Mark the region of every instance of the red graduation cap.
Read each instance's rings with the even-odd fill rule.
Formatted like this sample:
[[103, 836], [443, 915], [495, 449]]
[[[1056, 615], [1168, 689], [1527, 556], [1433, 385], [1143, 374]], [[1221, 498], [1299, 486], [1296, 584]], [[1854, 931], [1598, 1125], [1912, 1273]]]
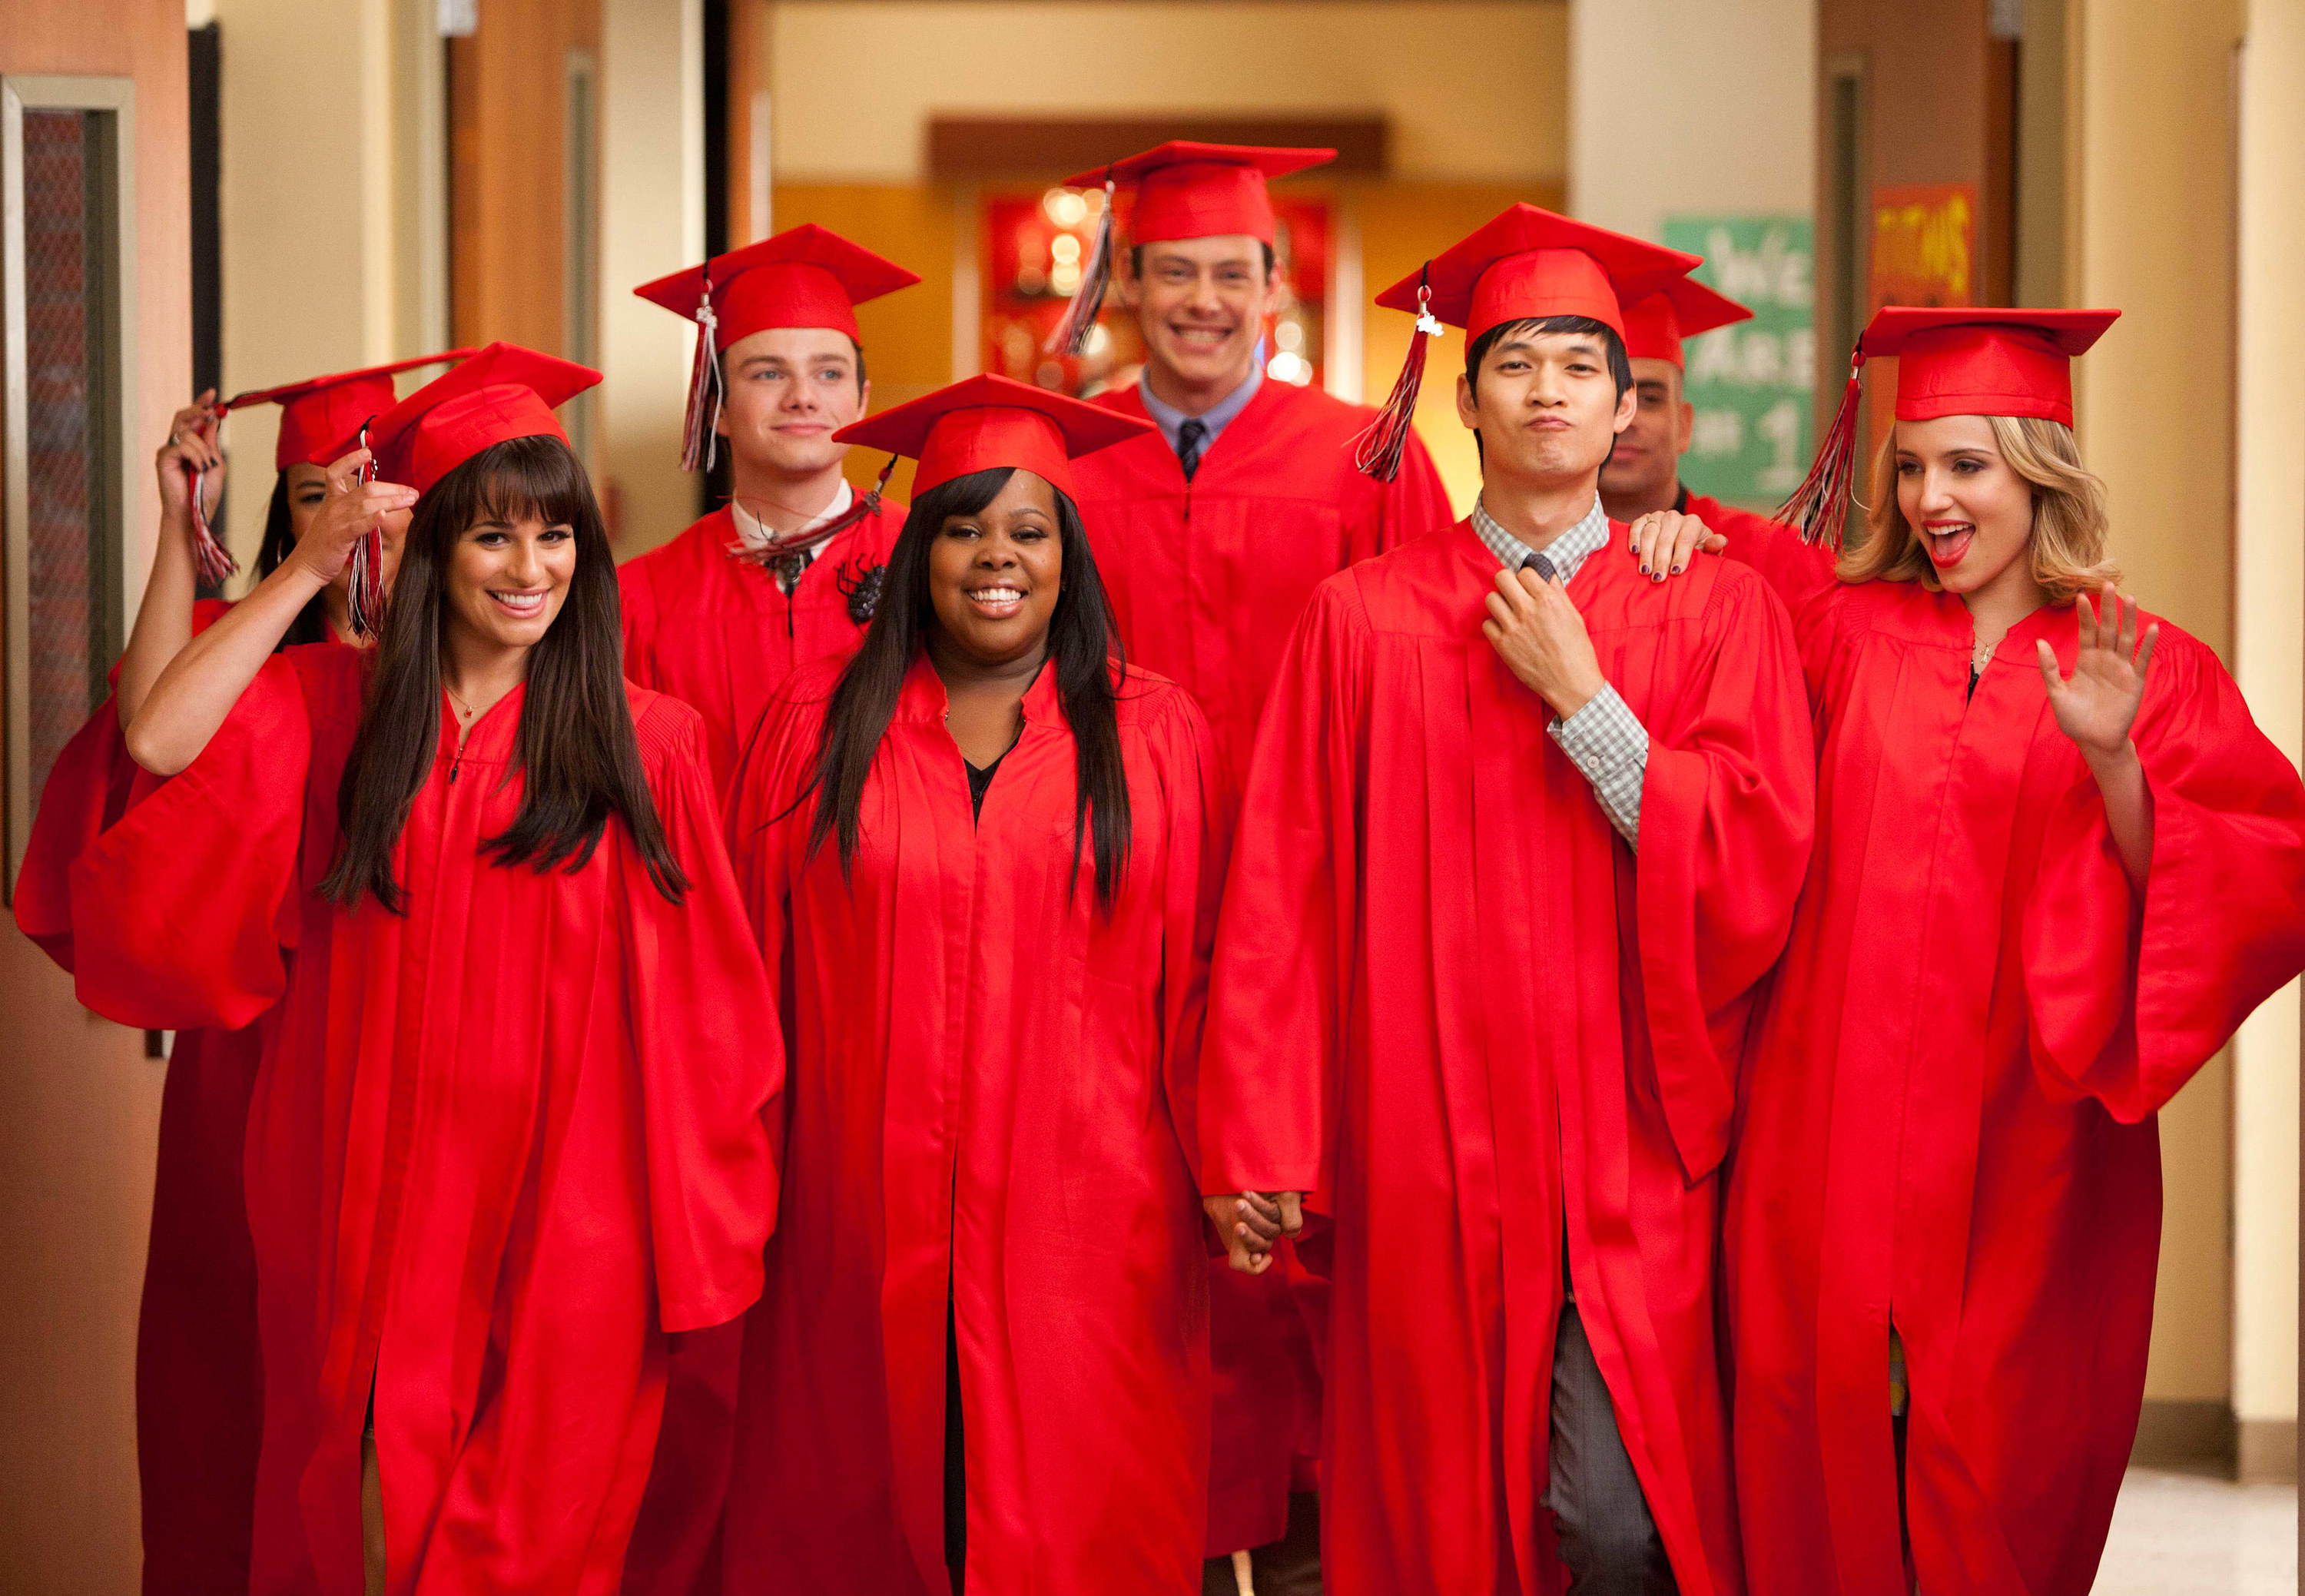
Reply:
[[1074, 491], [1068, 460], [1154, 431], [1152, 423], [1000, 376], [977, 375], [846, 427], [835, 435], [835, 440], [880, 448], [918, 460], [913, 491], [917, 498], [949, 480], [1000, 465], [1031, 470], [1069, 497]]
[[298, 463], [324, 465], [349, 450], [360, 425], [394, 407], [397, 396], [392, 379], [397, 373], [426, 365], [460, 362], [472, 355], [472, 349], [459, 349], [326, 376], [237, 395], [217, 406], [219, 413], [262, 404], [277, 404], [283, 408], [276, 448], [276, 471]]
[[1172, 140], [1149, 150], [1068, 176], [1066, 187], [1104, 187], [1105, 201], [1091, 254], [1083, 266], [1081, 282], [1065, 315], [1045, 348], [1078, 354], [1094, 323], [1109, 282], [1114, 243], [1116, 185], [1134, 183], [1136, 191], [1129, 231], [1136, 243], [1246, 234], [1272, 247], [1277, 234], [1266, 182], [1335, 158], [1333, 149], [1259, 147]]
[[600, 374], [589, 368], [506, 342], [490, 344], [450, 371], [398, 402], [370, 425], [366, 444], [376, 454], [378, 475], [427, 493], [451, 471], [496, 443], [525, 437], [547, 436], [567, 441], [554, 408], [601, 381]]
[[2070, 361], [2091, 347], [2122, 312], [2117, 310], [1885, 306], [1878, 311], [1858, 341], [1840, 409], [1824, 439], [1810, 473], [1774, 518], [1799, 528], [1806, 542], [1838, 541], [1839, 524], [1855, 470], [1856, 411], [1865, 362], [1874, 356], [1898, 358], [1895, 418], [1915, 422], [1957, 414], [2031, 416], [2073, 424]]
[[1246, 234], [1269, 245], [1275, 242], [1275, 226], [1266, 181], [1326, 163], [1335, 158], [1335, 149], [1246, 146], [1174, 141], [1106, 166], [1080, 172], [1065, 180], [1066, 186], [1077, 187], [1135, 183], [1136, 192], [1129, 232], [1137, 243]]
[[1377, 296], [1380, 306], [1415, 312], [1418, 319], [1403, 371], [1377, 421], [1363, 433], [1356, 462], [1368, 474], [1390, 482], [1396, 475], [1421, 381], [1427, 341], [1447, 325], [1461, 326], [1471, 341], [1501, 324], [1559, 316], [1575, 316], [1597, 320], [1624, 337], [1628, 327], [1620, 297], [1640, 297], [1696, 268], [1703, 258], [1598, 227], [1523, 202], [1516, 204]]
[[[712, 329], [717, 352], [759, 331], [779, 328], [828, 328], [861, 343], [854, 306], [922, 281], [918, 275], [813, 224], [805, 224], [635, 287], [634, 294]], [[702, 314], [709, 299], [712, 315]]]
[[1750, 318], [1753, 311], [1688, 277], [1676, 275], [1653, 294], [1623, 299], [1625, 338], [1629, 358], [1663, 360], [1685, 369], [1683, 339]]
[[813, 224], [805, 224], [638, 286], [634, 293], [700, 324], [684, 427], [683, 469], [709, 469], [717, 452], [717, 418], [721, 397], [719, 355], [734, 343], [760, 331], [780, 328], [825, 328], [840, 332], [862, 347], [855, 305], [920, 282], [920, 276]]

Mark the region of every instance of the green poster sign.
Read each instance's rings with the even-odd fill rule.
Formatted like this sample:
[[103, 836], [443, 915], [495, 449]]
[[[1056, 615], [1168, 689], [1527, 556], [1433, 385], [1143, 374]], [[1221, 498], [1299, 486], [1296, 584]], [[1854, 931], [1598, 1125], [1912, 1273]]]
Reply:
[[1754, 311], [1752, 319], [1687, 341], [1687, 397], [1694, 410], [1692, 442], [1680, 467], [1682, 481], [1694, 492], [1714, 495], [1732, 505], [1765, 511], [1782, 503], [1807, 474], [1812, 445], [1815, 343], [1813, 225], [1807, 218], [1779, 216], [1675, 217], [1665, 221], [1664, 243], [1705, 257], [1695, 277]]

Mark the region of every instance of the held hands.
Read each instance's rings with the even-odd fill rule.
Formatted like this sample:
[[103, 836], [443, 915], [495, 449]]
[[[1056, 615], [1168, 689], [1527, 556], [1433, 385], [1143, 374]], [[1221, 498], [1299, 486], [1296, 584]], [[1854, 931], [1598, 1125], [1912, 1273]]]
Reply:
[[371, 458], [370, 450], [356, 449], [327, 467], [327, 494], [292, 556], [324, 585], [333, 582], [346, 566], [354, 545], [388, 516], [413, 508], [419, 496], [414, 489], [384, 482], [360, 482], [360, 471]]
[[1727, 539], [1710, 530], [1697, 518], [1677, 511], [1666, 510], [1647, 513], [1631, 523], [1629, 550], [1639, 559], [1641, 571], [1654, 582], [1662, 582], [1668, 576], [1683, 573], [1696, 551], [1718, 552], [1727, 547]]
[[2072, 677], [2062, 677], [2053, 648], [2046, 639], [2037, 642], [2038, 659], [2048, 698], [2059, 727], [2092, 764], [2117, 759], [2130, 749], [2129, 734], [2140, 707], [2147, 675], [2157, 640], [2158, 623], [2146, 628], [2140, 647], [2138, 637], [2139, 606], [2134, 600], [2125, 602], [2110, 583], [2103, 589], [2103, 606], [2110, 608], [2110, 618], [2084, 595], [2077, 599], [2078, 647]]
[[1482, 623], [1482, 633], [1518, 680], [1545, 701], [1560, 720], [1569, 719], [1606, 685], [1581, 615], [1558, 576], [1548, 582], [1527, 570], [1501, 570], [1486, 602], [1490, 617]]
[[212, 520], [225, 482], [225, 461], [217, 438], [220, 419], [215, 408], [216, 391], [210, 388], [191, 405], [177, 411], [172, 420], [168, 441], [156, 453], [155, 463], [165, 522], [190, 529], [190, 490], [193, 472], [202, 472], [204, 511]]
[[1229, 1265], [1235, 1272], [1260, 1275], [1272, 1267], [1273, 1242], [1283, 1234], [1294, 1239], [1303, 1229], [1302, 1194], [1297, 1192], [1263, 1193], [1246, 1192], [1204, 1197], [1204, 1210], [1227, 1244]]

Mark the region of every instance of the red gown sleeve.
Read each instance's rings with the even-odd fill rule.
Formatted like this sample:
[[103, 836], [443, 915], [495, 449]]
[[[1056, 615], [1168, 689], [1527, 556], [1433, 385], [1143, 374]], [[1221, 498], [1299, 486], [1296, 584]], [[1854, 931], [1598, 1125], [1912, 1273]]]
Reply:
[[85, 1007], [121, 1023], [146, 1028], [242, 1028], [276, 1003], [286, 989], [282, 922], [295, 891], [312, 738], [310, 714], [296, 670], [288, 657], [277, 654], [267, 661], [200, 755], [182, 773], [160, 781], [137, 771], [125, 810], [71, 866], [70, 891], [78, 996]]
[[2165, 627], [2145, 704], [2132, 733], [2154, 800], [2151, 866], [2140, 901], [2119, 860], [2095, 781], [2084, 772], [2049, 819], [2020, 933], [2032, 1053], [2038, 1076], [2055, 1097], [2094, 1097], [2119, 1121], [2136, 1123], [2163, 1106], [2262, 1001], [2305, 969], [2305, 789], [2295, 769], [2257, 728], [2236, 686], [2206, 647]]
[[1392, 482], [1384, 485], [1382, 512], [1376, 552], [1382, 552], [1411, 541], [1438, 528], [1452, 525], [1456, 518], [1439, 473], [1422, 439], [1412, 430], [1408, 438], [1399, 473]]
[[763, 1280], [762, 1251], [776, 1218], [779, 1182], [772, 1132], [781, 1100], [785, 1056], [775, 1003], [750, 934], [726, 849], [705, 760], [702, 719], [685, 704], [658, 697], [643, 714], [641, 732], [653, 796], [668, 843], [689, 881], [682, 902], [673, 903], [656, 889], [636, 851], [623, 855], [629, 1002], [643, 1096], [651, 1221], [661, 1322], [668, 1332], [696, 1329], [733, 1320], [758, 1298]]
[[1237, 826], [1218, 931], [1200, 1086], [1203, 1193], [1325, 1190], [1334, 1151], [1323, 1142], [1340, 1075], [1351, 986], [1359, 827], [1357, 729], [1372, 639], [1353, 576], [1348, 572], [1323, 583], [1300, 619], [1265, 704]]
[[1783, 607], [1760, 583], [1724, 567], [1708, 603], [1687, 700], [1654, 716], [1642, 792], [1635, 885], [1642, 986], [1658, 1093], [1685, 1174], [1693, 1183], [1714, 1170], [1725, 1152], [1734, 1098], [1742, 999], [1775, 961], [1786, 941], [1815, 830], [1815, 764], [1807, 692]]
[[1727, 540], [1722, 556], [1750, 567], [1771, 586], [1790, 610], [1799, 614], [1804, 602], [1819, 591], [1835, 585], [1836, 550], [1824, 544], [1806, 544], [1793, 529], [1750, 512], [1716, 506], [1699, 517]]
[[[67, 972], [75, 969], [70, 905], [70, 866], [121, 815], [138, 772], [126, 749], [116, 699], [107, 696], [61, 752], [44, 786], [17, 882], [13, 907], [19, 927]], [[196, 636], [231, 606], [223, 601], [196, 600], [191, 630]], [[120, 666], [115, 662], [108, 679], [116, 686]]]
[[1164, 792], [1166, 874], [1163, 886], [1162, 987], [1162, 1071], [1172, 1124], [1196, 1182], [1201, 1164], [1198, 1117], [1200, 1058], [1204, 1031], [1209, 971], [1229, 843], [1217, 792], [1218, 765], [1212, 735], [1202, 713], [1182, 688], [1166, 688], [1168, 702], [1148, 729], [1147, 742]]

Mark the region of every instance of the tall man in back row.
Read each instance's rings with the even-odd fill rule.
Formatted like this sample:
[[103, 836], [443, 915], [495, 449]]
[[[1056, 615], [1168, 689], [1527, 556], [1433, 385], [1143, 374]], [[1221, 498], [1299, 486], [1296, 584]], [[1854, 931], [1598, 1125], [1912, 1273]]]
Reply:
[[[1283, 644], [1314, 587], [1339, 570], [1450, 522], [1450, 507], [1428, 453], [1412, 436], [1395, 482], [1377, 483], [1355, 469], [1355, 440], [1376, 416], [1373, 410], [1265, 374], [1263, 335], [1284, 294], [1267, 180], [1324, 162], [1335, 152], [1174, 142], [1068, 179], [1073, 185], [1135, 185], [1124, 301], [1141, 329], [1146, 361], [1141, 382], [1098, 402], [1158, 424], [1160, 432], [1088, 456], [1076, 464], [1078, 503], [1129, 659], [1184, 685], [1197, 700], [1213, 728], [1228, 811], [1238, 795]], [[1320, 1378], [1297, 1295], [1318, 1316], [1318, 1290], [1285, 1250], [1276, 1267], [1255, 1277], [1215, 1266], [1211, 1324], [1214, 1387], [1207, 1590], [1232, 1596], [1231, 1553], [1254, 1548], [1258, 1596], [1318, 1591], [1317, 1500], [1310, 1492], [1320, 1428]]]

